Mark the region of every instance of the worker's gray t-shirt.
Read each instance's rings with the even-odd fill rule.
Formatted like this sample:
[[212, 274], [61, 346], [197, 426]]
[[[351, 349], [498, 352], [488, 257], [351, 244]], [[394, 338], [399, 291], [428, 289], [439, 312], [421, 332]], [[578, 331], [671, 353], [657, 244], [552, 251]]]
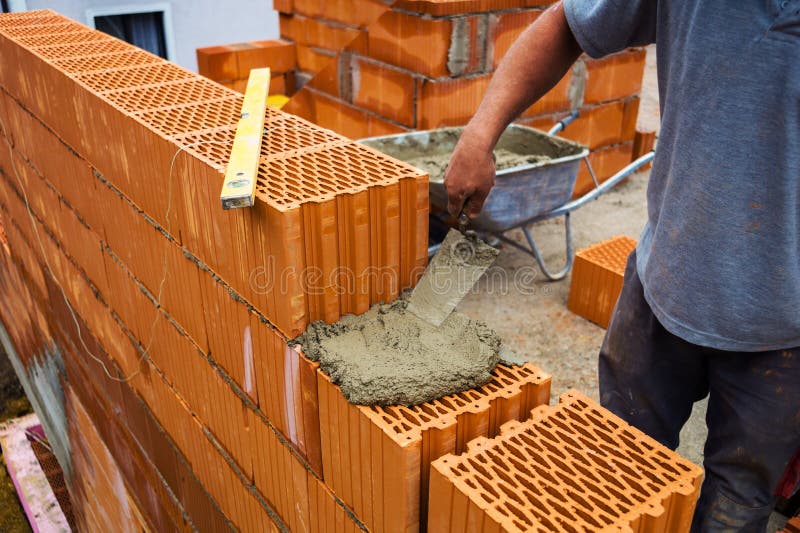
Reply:
[[590, 56], [599, 57], [633, 46], [656, 42], [662, 121], [656, 156], [648, 189], [648, 221], [637, 248], [638, 270], [650, 308], [667, 330], [689, 342], [729, 351], [764, 351], [800, 346], [800, 0], [563, 0], [567, 20], [579, 44]]

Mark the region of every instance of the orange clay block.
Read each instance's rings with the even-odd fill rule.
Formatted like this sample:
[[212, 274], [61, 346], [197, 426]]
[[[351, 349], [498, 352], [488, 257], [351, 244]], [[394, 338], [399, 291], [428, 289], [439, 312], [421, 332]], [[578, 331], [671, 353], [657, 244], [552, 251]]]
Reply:
[[[67, 422], [71, 451], [72, 466], [71, 488], [74, 492], [73, 497], [81, 503], [77, 517], [82, 528], [88, 531], [103, 531], [112, 523], [133, 525], [132, 530], [146, 530], [150, 527], [146, 521], [140, 521], [143, 513], [137, 506], [135, 497], [130, 494], [129, 489], [124, 483], [120, 470], [95, 426], [99, 421], [93, 420], [76, 395], [69, 388], [65, 396]], [[94, 505], [87, 505], [91, 500]]]
[[319, 414], [324, 476], [326, 483], [363, 522], [371, 531], [416, 531], [421, 523], [425, 523], [429, 465], [435, 459], [447, 453], [461, 453], [468, 441], [478, 436], [495, 436], [504, 422], [524, 419], [533, 407], [549, 402], [550, 377], [532, 364], [528, 363], [521, 367], [497, 367], [490, 382], [484, 386], [414, 407], [371, 407], [351, 405], [323, 372], [318, 373]]
[[[249, 461], [248, 452], [237, 437], [242, 425], [225, 426], [241, 414], [241, 401], [228, 386], [218, 380], [201, 389], [194, 388], [193, 384], [205, 381], [216, 372], [206, 364], [183, 366], [184, 362], [208, 353], [227, 379], [232, 380], [259, 407], [261, 412], [288, 438], [314, 471], [321, 475], [316, 373], [317, 365], [287, 345], [287, 338], [248, 308], [247, 304], [232, 296], [228, 288], [198, 264], [184, 256], [179, 246], [169, 241], [130, 205], [100, 183], [93, 196], [98, 206], [109, 210], [116, 222], [105, 227], [106, 249], [101, 245], [101, 237], [79, 222], [80, 215], [55, 195], [52, 185], [34, 173], [28, 162], [18, 158], [16, 168], [25, 178], [29, 201], [35, 216], [43, 218], [47, 228], [58, 240], [58, 246], [78, 263], [106, 301], [143, 345], [149, 346], [149, 355], [228, 449], [235, 460], [244, 467]], [[20, 191], [2, 198], [8, 209], [19, 209], [17, 218], [26, 222]], [[156, 256], [166, 259], [168, 268], [164, 271], [161, 262], [154, 264], [148, 259]], [[222, 391], [215, 401], [208, 401], [212, 386]], [[164, 316], [156, 322], [155, 298]], [[12, 190], [16, 187], [5, 177], [0, 183]], [[47, 141], [47, 132], [39, 132], [41, 141]]]
[[[116, 39], [100, 34], [51, 11], [40, 11], [23, 18], [0, 16], [0, 87], [78, 153], [110, 183], [247, 300], [288, 338], [298, 335], [311, 320], [335, 321], [341, 313], [362, 309], [363, 303], [393, 298], [416, 278], [410, 269], [421, 262], [427, 222], [419, 206], [427, 203], [422, 189], [400, 185], [403, 180], [419, 184], [426, 176], [416, 169], [286, 113], [268, 109], [257, 186], [257, 205], [247, 213], [223, 213], [217, 208], [219, 191], [241, 106], [240, 94]], [[343, 206], [339, 195], [359, 196], [359, 207], [367, 198], [365, 221], [369, 223], [369, 243], [356, 243], [338, 218]], [[238, 52], [280, 53], [289, 56], [290, 44], [259, 41]], [[349, 293], [338, 286], [342, 268], [354, 269], [353, 290], [363, 290], [368, 279], [370, 294]], [[264, 281], [262, 290], [253, 287], [253, 279]]]
[[446, 455], [431, 464], [429, 532], [494, 532], [607, 531], [668, 533], [689, 530], [702, 478], [702, 469], [669, 450], [575, 390], [562, 394], [559, 405], [537, 407], [527, 422], [511, 422], [502, 428], [501, 435], [493, 439], [481, 438], [469, 443], [467, 453], [460, 456]]
[[[635, 131], [632, 158], [634, 160], [654, 149], [656, 138], [656, 131]], [[641, 168], [643, 170], [648, 170], [653, 164], [649, 163]]]
[[787, 522], [784, 528], [780, 533], [800, 533], [800, 514], [791, 519]]
[[619, 236], [576, 252], [571, 281], [568, 309], [604, 328], [608, 327], [611, 316], [622, 288], [623, 277], [628, 257], [636, 246], [636, 241], [630, 237]]

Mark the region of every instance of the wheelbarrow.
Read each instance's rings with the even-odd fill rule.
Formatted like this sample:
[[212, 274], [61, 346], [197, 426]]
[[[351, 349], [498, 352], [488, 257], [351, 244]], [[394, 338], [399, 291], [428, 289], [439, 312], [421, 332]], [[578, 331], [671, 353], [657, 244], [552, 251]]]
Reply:
[[[581, 145], [555, 136], [579, 116], [573, 112], [553, 126], [547, 133], [520, 125], [511, 125], [499, 139], [496, 151], [506, 150], [520, 155], [523, 161], [528, 154], [532, 162], [497, 170], [495, 183], [478, 217], [470, 221], [470, 228], [485, 236], [493, 236], [533, 257], [548, 280], [555, 281], [563, 279], [572, 267], [574, 256], [570, 218], [572, 212], [603, 195], [652, 160], [654, 151], [643, 155], [600, 184], [589, 160], [589, 150]], [[452, 153], [463, 128], [445, 128], [437, 130], [421, 131], [366, 138], [360, 142], [395, 158], [415, 164], [427, 157]], [[531, 232], [532, 224], [560, 216], [564, 217], [566, 255], [565, 266], [556, 272], [546, 265], [539, 248]], [[445, 225], [447, 196], [443, 181], [430, 179], [431, 222]], [[579, 198], [571, 200], [581, 161], [585, 164], [595, 187]], [[521, 228], [527, 242], [527, 246], [505, 236], [505, 232]], [[429, 249], [429, 253], [434, 253], [439, 245], [434, 243]], [[548, 157], [537, 161], [534, 155], [543, 155]]]

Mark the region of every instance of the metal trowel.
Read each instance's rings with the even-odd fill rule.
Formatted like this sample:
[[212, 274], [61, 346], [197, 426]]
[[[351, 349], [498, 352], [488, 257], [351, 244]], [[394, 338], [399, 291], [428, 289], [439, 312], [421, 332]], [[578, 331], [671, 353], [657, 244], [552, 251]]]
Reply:
[[467, 220], [465, 215], [459, 217], [459, 231], [451, 229], [430, 262], [422, 277], [411, 294], [407, 310], [436, 327], [440, 326], [488, 268], [492, 265], [498, 254], [498, 250], [481, 241], [474, 233], [466, 231]]

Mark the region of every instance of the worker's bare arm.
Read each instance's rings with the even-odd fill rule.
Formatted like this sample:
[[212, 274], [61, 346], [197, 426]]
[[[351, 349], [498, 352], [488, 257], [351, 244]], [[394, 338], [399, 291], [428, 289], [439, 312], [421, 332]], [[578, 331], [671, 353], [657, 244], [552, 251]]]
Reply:
[[471, 217], [477, 216], [494, 182], [495, 169], [492, 152], [500, 136], [510, 122], [542, 96], [556, 84], [580, 55], [581, 50], [568, 25], [560, 1], [541, 15], [534, 23], [523, 32], [502, 60], [476, 113], [467, 126], [453, 154], [445, 176], [445, 184], [449, 198], [448, 211], [457, 216], [463, 209]]

